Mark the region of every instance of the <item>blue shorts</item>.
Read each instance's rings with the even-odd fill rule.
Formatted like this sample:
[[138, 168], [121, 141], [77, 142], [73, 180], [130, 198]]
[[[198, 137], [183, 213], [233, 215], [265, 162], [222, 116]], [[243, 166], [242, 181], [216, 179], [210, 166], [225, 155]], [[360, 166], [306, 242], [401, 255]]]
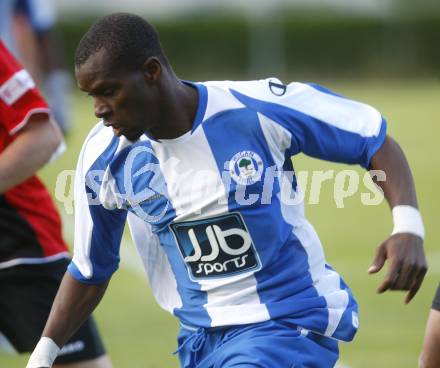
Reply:
[[196, 331], [192, 331], [182, 327], [178, 337], [178, 353], [182, 368], [296, 368], [320, 368], [333, 367], [338, 359], [339, 353], [337, 340], [299, 329], [287, 318], [267, 321], [255, 324], [222, 328], [206, 329], [200, 328]]

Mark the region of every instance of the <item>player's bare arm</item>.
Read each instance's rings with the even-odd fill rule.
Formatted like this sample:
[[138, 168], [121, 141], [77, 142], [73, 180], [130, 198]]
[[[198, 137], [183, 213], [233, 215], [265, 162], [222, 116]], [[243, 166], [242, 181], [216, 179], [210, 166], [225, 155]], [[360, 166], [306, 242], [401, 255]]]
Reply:
[[[404, 303], [409, 303], [420, 287], [427, 270], [427, 264], [424, 252], [422, 237], [409, 232], [403, 232], [392, 235], [377, 248], [375, 258], [372, 265], [369, 269], [369, 273], [375, 273], [381, 270], [387, 259], [389, 264], [387, 274], [377, 290], [380, 294], [388, 290], [404, 290], [408, 292]], [[399, 145], [388, 135], [382, 146], [371, 159], [370, 170], [383, 170], [386, 174], [386, 181], [376, 182], [382, 189], [391, 208], [402, 205], [410, 206], [414, 208], [418, 208], [414, 181], [407, 161]]]
[[36, 173], [36, 171], [46, 164], [62, 142], [61, 132], [57, 126], [49, 117], [47, 113], [36, 113], [31, 116], [25, 127], [16, 133], [16, 139], [0, 154], [0, 193], [3, 193], [9, 189], [19, 184]]
[[54, 301], [50, 315], [42, 336], [50, 337], [59, 346], [63, 346], [71, 336], [84, 322], [87, 319], [98, 304], [105, 293], [109, 281], [99, 284], [89, 285], [78, 282], [67, 272], [66, 272], [56, 297]]
[[[67, 341], [91, 314], [102, 298], [110, 280], [100, 284], [89, 285], [78, 282], [67, 272], [66, 272], [55, 299], [44, 330], [42, 334], [43, 338], [48, 338], [50, 343], [55, 343], [58, 348], [64, 346]], [[46, 356], [51, 351], [46, 346], [42, 349], [38, 349], [38, 345], [30, 359], [27, 367], [37, 368], [36, 360], [48, 361]], [[40, 367], [46, 367], [46, 364]]]

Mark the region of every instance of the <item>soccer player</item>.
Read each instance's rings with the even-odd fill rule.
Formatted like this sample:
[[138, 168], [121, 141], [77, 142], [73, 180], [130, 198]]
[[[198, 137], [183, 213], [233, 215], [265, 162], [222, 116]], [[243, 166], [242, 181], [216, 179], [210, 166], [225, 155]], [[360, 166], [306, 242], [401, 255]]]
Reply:
[[440, 367], [440, 283], [433, 301], [431, 311], [430, 311], [427, 323], [422, 353], [419, 360], [419, 368], [436, 368]]
[[177, 78], [160, 45], [158, 35], [150, 24], [138, 16], [120, 13], [106, 16], [91, 27], [80, 42], [75, 55], [76, 77], [79, 87], [93, 99], [96, 116], [101, 120], [88, 135], [80, 154], [75, 182], [76, 233], [74, 255], [57, 295], [41, 339], [29, 360], [28, 368], [50, 367], [59, 349], [75, 329], [91, 312], [103, 296], [111, 276], [118, 269], [120, 240], [126, 219], [144, 264], [157, 302], [181, 321], [177, 352], [182, 367], [267, 367], [333, 367], [338, 358], [338, 340], [351, 341], [358, 327], [357, 304], [350, 290], [338, 273], [326, 263], [319, 237], [304, 215], [303, 204], [293, 205], [291, 200], [298, 192], [290, 157], [301, 152], [317, 158], [360, 165], [365, 168], [385, 171], [388, 179], [380, 184], [393, 210], [395, 225], [393, 233], [378, 249], [370, 273], [378, 272], [388, 259], [390, 270], [378, 290], [407, 290], [406, 303], [413, 298], [421, 284], [427, 268], [423, 248], [423, 224], [418, 210], [414, 185], [408, 164], [398, 145], [386, 133], [386, 122], [374, 108], [336, 95], [322, 87], [299, 83], [284, 85], [275, 78], [246, 82], [217, 82], [193, 83]]
[[62, 46], [55, 29], [56, 21], [56, 10], [52, 0], [2, 0], [0, 6], [0, 35], [6, 46], [21, 62], [30, 73], [39, 86], [41, 85], [49, 103], [53, 116], [65, 134], [71, 125], [69, 119], [71, 80], [70, 75], [64, 70], [62, 57], [63, 53]]
[[[46, 189], [34, 174], [40, 168], [55, 154], [62, 141], [60, 131], [51, 118], [49, 109], [35, 87], [33, 81], [26, 70], [22, 69], [0, 40], [0, 296], [0, 333], [4, 334], [18, 352], [31, 352], [37, 343], [46, 322], [54, 298], [69, 261], [68, 249], [62, 238], [59, 215]], [[56, 362], [57, 367], [65, 366], [83, 368], [111, 368], [110, 360], [106, 355], [93, 320], [89, 318], [86, 322], [65, 346]]]

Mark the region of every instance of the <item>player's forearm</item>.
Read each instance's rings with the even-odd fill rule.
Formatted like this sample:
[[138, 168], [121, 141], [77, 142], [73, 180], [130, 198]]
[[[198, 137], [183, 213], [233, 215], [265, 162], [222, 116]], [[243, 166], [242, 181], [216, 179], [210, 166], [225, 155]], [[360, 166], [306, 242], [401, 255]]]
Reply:
[[82, 284], [77, 281], [67, 272], [66, 272], [53, 303], [42, 337], [36, 346], [29, 359], [26, 368], [47, 368], [52, 366], [60, 350], [75, 332], [85, 321], [92, 312], [103, 296], [107, 287], [108, 282], [98, 285], [88, 285]]
[[62, 142], [62, 137], [59, 128], [48, 118], [47, 114], [35, 114], [29, 118], [27, 125], [18, 133], [14, 141], [9, 145], [5, 149], [0, 155], [0, 194], [19, 184], [34, 174], [39, 169], [46, 164]]
[[50, 338], [61, 348], [91, 314], [102, 298], [108, 285], [108, 282], [96, 285], [89, 285], [83, 284], [77, 281], [67, 272], [66, 272], [55, 299], [45, 328], [42, 335]]
[[387, 200], [391, 208], [400, 205], [407, 205], [417, 207], [417, 200], [415, 187], [411, 171], [408, 163], [403, 152], [400, 147], [391, 137], [387, 136], [385, 141], [382, 146], [371, 159], [370, 170], [380, 170], [386, 173], [386, 181], [375, 181], [382, 189]]
[[381, 293], [387, 290], [408, 290], [405, 303], [409, 303], [420, 287], [427, 270], [427, 264], [423, 249], [424, 229], [422, 218], [417, 208], [417, 201], [414, 183], [408, 163], [401, 149], [393, 139], [387, 136], [382, 146], [371, 159], [370, 170], [382, 170], [386, 175], [386, 181], [376, 182], [383, 190], [385, 197], [393, 211], [393, 219], [394, 225], [391, 235], [376, 250], [376, 256], [368, 272], [375, 273], [381, 270], [387, 259], [389, 263], [389, 268], [386, 277], [377, 290]]

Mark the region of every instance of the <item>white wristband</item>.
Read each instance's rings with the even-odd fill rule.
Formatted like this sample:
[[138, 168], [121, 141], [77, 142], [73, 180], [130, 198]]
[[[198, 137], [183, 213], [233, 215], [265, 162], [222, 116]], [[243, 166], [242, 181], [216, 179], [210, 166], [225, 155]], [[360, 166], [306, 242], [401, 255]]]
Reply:
[[42, 337], [36, 346], [30, 357], [26, 368], [51, 368], [54, 361], [59, 353], [60, 349], [53, 340], [47, 337]]
[[392, 235], [399, 233], [409, 233], [418, 236], [423, 239], [425, 234], [424, 227], [421, 215], [418, 209], [412, 206], [406, 205], [398, 205], [393, 208], [392, 211], [394, 226], [392, 233]]

